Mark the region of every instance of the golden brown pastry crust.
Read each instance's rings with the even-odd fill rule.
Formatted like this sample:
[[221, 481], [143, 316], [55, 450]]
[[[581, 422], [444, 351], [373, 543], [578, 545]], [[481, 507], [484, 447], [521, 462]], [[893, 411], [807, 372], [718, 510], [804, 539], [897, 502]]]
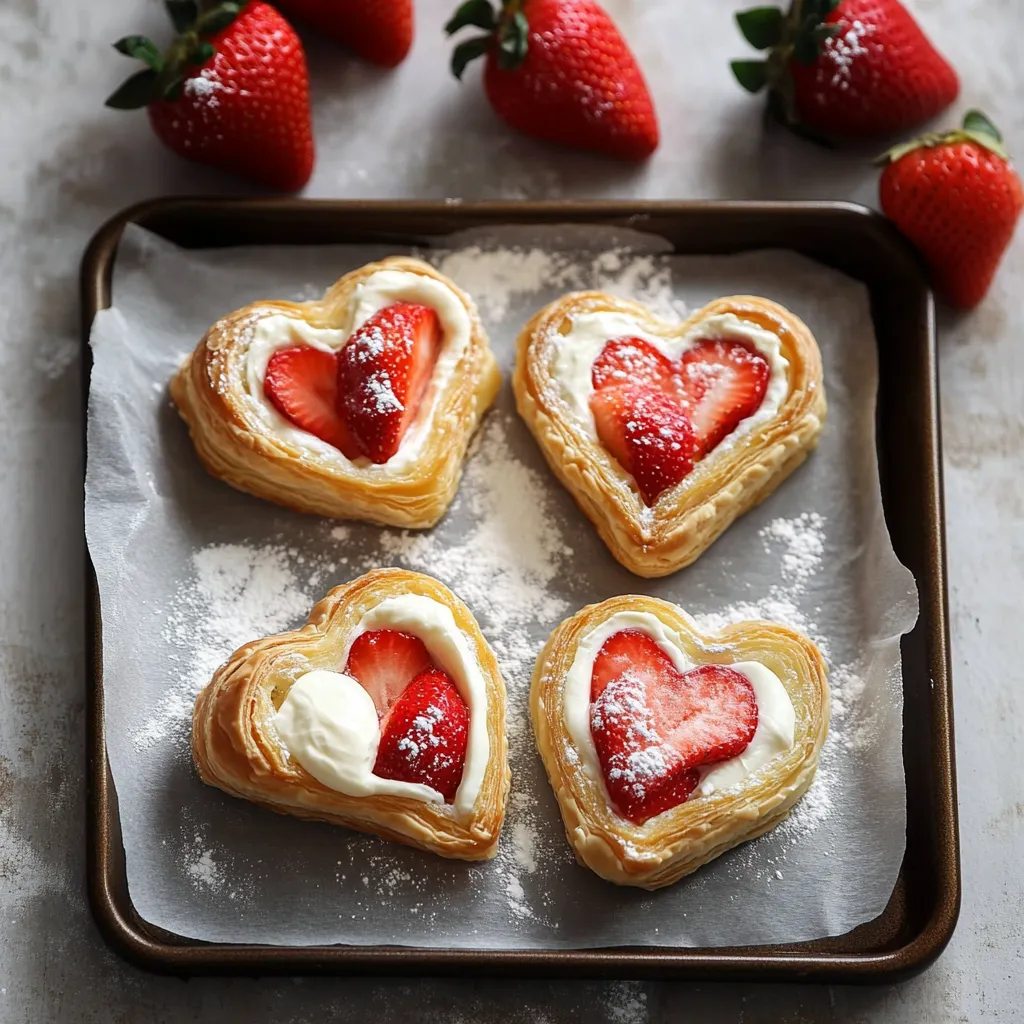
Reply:
[[[645, 595], [619, 596], [584, 608], [556, 627], [537, 660], [531, 687], [530, 709], [537, 746], [561, 810], [567, 837], [579, 861], [603, 878], [618, 884], [654, 889], [669, 885], [736, 845], [769, 831], [787, 815], [812, 782], [829, 723], [829, 693], [825, 663], [816, 646], [807, 638], [783, 626], [761, 620], [734, 624], [715, 636], [704, 636], [680, 607]], [[639, 826], [618, 816], [610, 807], [603, 778], [592, 779], [581, 768], [583, 761], [567, 729], [564, 713], [564, 683], [582, 638], [617, 612], [649, 612], [680, 635], [685, 653], [696, 663], [730, 664], [743, 661], [758, 661], [779, 676], [791, 699], [796, 713], [795, 745], [749, 777], [742, 787], [693, 798]]]
[[[444, 513], [456, 493], [469, 441], [497, 393], [501, 377], [471, 297], [430, 266], [410, 257], [390, 257], [346, 274], [317, 302], [261, 301], [237, 310], [214, 324], [171, 381], [172, 398], [188, 427], [199, 458], [210, 473], [241, 490], [303, 512], [409, 528], [430, 528]], [[446, 285], [463, 302], [471, 322], [470, 341], [443, 391], [433, 399], [432, 422], [421, 457], [403, 470], [386, 475], [368, 472], [340, 456], [329, 464], [311, 458], [258, 417], [244, 387], [245, 362], [256, 321], [280, 313], [322, 328], [347, 327], [351, 321], [351, 298], [357, 285], [379, 270], [405, 271], [429, 277]]]
[[[331, 822], [452, 858], [481, 860], [493, 858], [503, 821], [510, 779], [507, 757], [504, 684], [495, 658], [468, 607], [433, 577], [395, 568], [378, 569], [333, 590], [314, 606], [306, 624], [298, 630], [254, 641], [236, 650], [197, 697], [193, 717], [192, 751], [197, 770], [205, 783], [282, 813]], [[477, 801], [469, 818], [458, 820], [452, 807], [394, 795], [349, 796], [320, 784], [285, 752], [271, 721], [296, 677], [314, 669], [341, 670], [339, 663], [351, 635], [364, 613], [387, 598], [407, 593], [424, 595], [448, 607], [475, 653], [487, 686], [489, 758]]]
[[[644, 305], [599, 292], [580, 292], [567, 295], [539, 311], [519, 335], [513, 384], [519, 412], [539, 443], [549, 465], [594, 525], [615, 558], [636, 575], [651, 577], [665, 576], [695, 561], [734, 520], [769, 495], [804, 459], [817, 442], [826, 412], [820, 353], [812, 333], [795, 315], [774, 302], [750, 295], [719, 298], [676, 325], [655, 318]], [[575, 315], [609, 311], [633, 316], [643, 331], [668, 339], [688, 334], [710, 317], [731, 313], [778, 336], [788, 365], [789, 390], [775, 415], [726, 449], [717, 450], [698, 464], [683, 482], [662, 494], [650, 510], [643, 504], [631, 479], [602, 445], [592, 439], [570, 414], [555, 380], [553, 334], [567, 332]]]

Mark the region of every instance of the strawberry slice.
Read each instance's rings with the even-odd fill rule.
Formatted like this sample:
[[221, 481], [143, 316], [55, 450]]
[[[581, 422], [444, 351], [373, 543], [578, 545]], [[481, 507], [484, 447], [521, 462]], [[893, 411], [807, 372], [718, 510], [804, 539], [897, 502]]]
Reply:
[[451, 678], [443, 671], [432, 668], [418, 674], [401, 694], [384, 721], [374, 771], [378, 777], [426, 785], [440, 792], [447, 803], [453, 802], [462, 777], [468, 739], [469, 711]]
[[683, 354], [677, 381], [681, 400], [696, 433], [700, 456], [706, 455], [731, 433], [741, 421], [756, 412], [764, 399], [770, 375], [769, 365], [764, 357], [749, 345], [739, 341], [703, 339]]
[[303, 345], [276, 351], [269, 360], [264, 380], [264, 395], [284, 417], [301, 429], [338, 448], [349, 458], [355, 458], [360, 452], [346, 426], [337, 413], [336, 397], [337, 360], [335, 354]]
[[383, 629], [363, 632], [354, 641], [349, 652], [345, 673], [358, 681], [371, 696], [380, 716], [385, 716], [414, 677], [433, 667], [433, 663], [423, 641], [417, 637], [397, 630]]
[[675, 398], [648, 384], [630, 384], [596, 391], [589, 400], [599, 439], [625, 470], [633, 476], [645, 505], [652, 506], [663, 492], [679, 483], [692, 469], [697, 446], [693, 428]]
[[337, 408], [363, 454], [376, 464], [386, 463], [397, 451], [406, 431], [414, 419], [427, 388], [442, 339], [442, 330], [436, 311], [429, 307], [410, 303], [396, 303], [379, 311], [355, 331], [339, 353], [337, 375]]
[[607, 342], [598, 358], [593, 363], [591, 375], [594, 390], [601, 390], [606, 387], [630, 384], [644, 384], [669, 391], [673, 385], [674, 367], [672, 361], [646, 340], [633, 337], [622, 337]]
[[602, 647], [593, 665], [591, 689], [591, 731], [610, 797], [618, 811], [637, 825], [684, 801], [700, 781], [697, 768], [735, 757], [747, 747], [757, 729], [758, 711], [754, 690], [744, 675], [726, 666], [705, 665], [680, 674], [664, 651], [646, 633], [631, 628], [611, 635]]

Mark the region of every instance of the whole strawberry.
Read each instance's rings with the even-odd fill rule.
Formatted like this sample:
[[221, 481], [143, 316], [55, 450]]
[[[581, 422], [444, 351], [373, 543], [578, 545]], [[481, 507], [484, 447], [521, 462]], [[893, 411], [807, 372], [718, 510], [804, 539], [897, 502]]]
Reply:
[[882, 210], [925, 257], [936, 291], [953, 306], [968, 309], [978, 304], [986, 294], [1024, 206], [1024, 189], [1004, 150], [999, 132], [983, 114], [972, 110], [964, 117], [963, 128], [943, 134], [931, 134], [893, 149], [881, 159], [887, 162], [879, 183]]
[[515, 129], [544, 140], [587, 149], [630, 160], [644, 160], [658, 147], [659, 133], [653, 103], [636, 59], [610, 17], [594, 0], [502, 0], [497, 11], [489, 0], [466, 0], [445, 28], [450, 35], [471, 24], [486, 31], [458, 45], [452, 54], [452, 71], [460, 79], [469, 61], [485, 55], [484, 87], [496, 113]]
[[960, 87], [954, 70], [932, 45], [907, 9], [897, 0], [793, 0], [788, 12], [768, 6], [737, 13], [737, 22], [746, 40], [758, 49], [769, 51], [766, 61], [733, 61], [732, 69], [741, 86], [754, 93], [768, 86], [770, 112], [789, 127], [813, 138], [835, 137], [853, 139], [877, 137], [907, 131], [946, 109], [956, 98]]
[[395, 67], [406, 57], [413, 42], [414, 16], [412, 0], [280, 0], [278, 6], [287, 14], [301, 19], [325, 35], [347, 46], [362, 58], [386, 67]]
[[309, 103], [308, 75], [303, 48], [293, 29], [274, 8], [263, 2], [220, 3], [202, 12], [193, 0], [168, 0], [166, 6], [179, 35], [162, 55], [153, 42], [143, 36], [128, 36], [114, 45], [118, 51], [143, 61], [148, 67], [130, 78], [107, 100], [107, 105], [121, 110], [147, 107], [153, 129], [165, 144], [185, 158], [217, 167], [283, 191], [296, 191], [306, 183], [313, 169], [314, 151]]

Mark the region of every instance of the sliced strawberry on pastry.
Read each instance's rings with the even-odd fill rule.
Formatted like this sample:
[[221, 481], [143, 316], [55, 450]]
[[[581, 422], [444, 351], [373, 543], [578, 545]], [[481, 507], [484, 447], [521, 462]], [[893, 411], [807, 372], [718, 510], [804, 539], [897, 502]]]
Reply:
[[336, 405], [337, 365], [336, 355], [310, 346], [303, 345], [277, 350], [269, 359], [264, 379], [264, 395], [284, 417], [301, 429], [336, 447], [349, 458], [354, 458], [360, 454], [353, 438], [338, 413]]
[[436, 311], [424, 305], [409, 303], [396, 303], [379, 311], [354, 332], [338, 355], [337, 384], [337, 408], [363, 454], [376, 464], [385, 463], [397, 452], [405, 433], [413, 421], [428, 387], [443, 333]]
[[450, 677], [440, 669], [432, 668], [418, 674], [404, 690], [382, 723], [382, 733], [373, 772], [379, 777], [429, 786], [442, 794], [447, 803], [453, 802], [462, 777], [468, 740], [469, 710]]
[[352, 643], [344, 672], [358, 681], [372, 698], [380, 716], [385, 716], [413, 679], [434, 665], [422, 640], [415, 636], [396, 630], [382, 629], [363, 632]]
[[594, 361], [591, 372], [592, 385], [595, 391], [627, 384], [641, 384], [672, 391], [674, 380], [674, 363], [647, 340], [633, 337], [622, 337], [607, 342], [598, 358]]
[[645, 504], [651, 507], [664, 491], [676, 485], [692, 470], [697, 444], [693, 428], [674, 397], [648, 384], [630, 384], [596, 391], [591, 397], [590, 404], [600, 441], [634, 479]]
[[758, 708], [752, 685], [743, 674], [726, 666], [705, 665], [681, 674], [653, 638], [639, 630], [627, 629], [614, 634], [606, 640], [594, 662], [591, 685], [591, 731], [611, 801], [620, 814], [638, 824], [685, 801], [699, 782], [699, 767], [737, 756], [747, 747], [757, 728]]
[[751, 346], [737, 341], [704, 339], [683, 353], [677, 379], [677, 384], [683, 407], [692, 424], [698, 440], [700, 456], [706, 455], [731, 433], [741, 421], [756, 412], [763, 402], [770, 376], [768, 361]]

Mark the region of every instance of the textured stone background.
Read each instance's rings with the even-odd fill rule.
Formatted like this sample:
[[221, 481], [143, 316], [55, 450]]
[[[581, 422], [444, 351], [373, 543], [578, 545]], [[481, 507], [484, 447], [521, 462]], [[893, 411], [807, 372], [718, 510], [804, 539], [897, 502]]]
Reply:
[[[142, 116], [107, 112], [101, 102], [129, 69], [107, 44], [128, 31], [165, 32], [155, 0], [5, 0], [0, 6], [0, 631], [0, 671], [5, 687], [0, 729], [0, 1021], [79, 1021], [428, 1021], [631, 1022], [1009, 1021], [1022, 1019], [1024, 907], [1019, 875], [1024, 853], [1023, 697], [1019, 676], [1024, 640], [1019, 620], [1024, 574], [1024, 358], [1023, 237], [1018, 239], [987, 302], [970, 317], [940, 317], [952, 611], [965, 896], [958, 932], [936, 967], [905, 986], [855, 990], [799, 987], [325, 980], [173, 980], [147, 976], [108, 953], [92, 925], [84, 895], [81, 454], [76, 274], [82, 247], [102, 220], [129, 202], [167, 192], [240, 192], [238, 183], [183, 163], [158, 146]], [[420, 29], [412, 58], [393, 75], [361, 66], [331, 46], [309, 42], [320, 158], [309, 195], [339, 197], [569, 198], [579, 197], [876, 199], [870, 153], [826, 154], [761, 127], [756, 105], [730, 83], [725, 62], [745, 51], [730, 21], [732, 2], [682, 3], [677, 0], [606, 0], [648, 72], [664, 129], [662, 149], [646, 168], [635, 169], [555, 151], [512, 136], [493, 119], [471, 71], [461, 89], [447, 75], [439, 27], [454, 0], [418, 0]], [[963, 75], [963, 105], [982, 105], [1003, 128], [1011, 148], [1024, 154], [1020, 45], [1024, 10], [1015, 0], [915, 0], [910, 4]]]

